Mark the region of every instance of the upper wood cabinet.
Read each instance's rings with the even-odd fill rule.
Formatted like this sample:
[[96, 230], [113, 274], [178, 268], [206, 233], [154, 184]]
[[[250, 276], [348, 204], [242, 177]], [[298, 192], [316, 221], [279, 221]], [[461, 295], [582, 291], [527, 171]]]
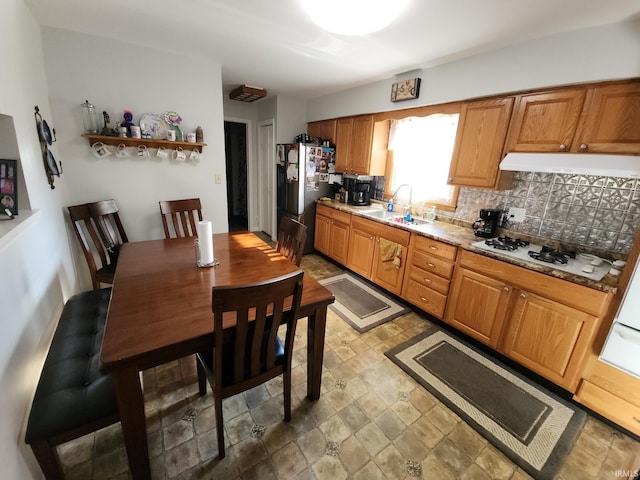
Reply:
[[370, 175], [381, 176], [385, 174], [389, 127], [389, 121], [375, 122], [373, 115], [363, 115], [354, 117], [343, 118], [336, 120], [336, 163], [335, 168], [336, 172], [363, 175]]
[[586, 94], [584, 87], [553, 92], [535, 93], [523, 95], [517, 97], [508, 140], [507, 151], [514, 152], [556, 152], [569, 151], [577, 126]]
[[448, 184], [478, 187], [496, 188], [499, 183], [499, 168], [514, 101], [513, 97], [507, 97], [498, 99], [467, 102], [462, 106], [448, 180]]
[[588, 89], [582, 116], [572, 148], [573, 151], [580, 151], [589, 153], [640, 154], [640, 82], [608, 85]]
[[507, 141], [506, 151], [515, 152], [563, 152], [640, 154], [640, 82], [610, 84], [590, 87], [579, 87], [520, 95], [517, 99]]
[[326, 120], [307, 123], [307, 134], [313, 137], [318, 137], [324, 140], [329, 140], [331, 144], [336, 144], [336, 127], [337, 121], [334, 119], [330, 120]]

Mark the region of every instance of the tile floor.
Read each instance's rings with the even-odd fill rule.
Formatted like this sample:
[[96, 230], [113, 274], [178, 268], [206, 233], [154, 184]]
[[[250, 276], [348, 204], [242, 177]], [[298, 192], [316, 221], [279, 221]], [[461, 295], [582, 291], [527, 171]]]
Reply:
[[[421, 387], [383, 355], [385, 351], [423, 331], [430, 323], [416, 313], [410, 313], [361, 335], [333, 314], [328, 315], [321, 399], [313, 403], [306, 400], [306, 319], [299, 322], [293, 366], [292, 422], [283, 422], [281, 380], [275, 379], [263, 386], [224, 401], [225, 435], [228, 455], [221, 462], [217, 458], [214, 411], [210, 393], [199, 398], [196, 383], [195, 361], [192, 357], [143, 372], [152, 473], [154, 479], [289, 480], [332, 479], [374, 480], [379, 479], [523, 479], [531, 478]], [[640, 443], [590, 415], [558, 477], [563, 480], [624, 478], [618, 470], [629, 466], [630, 459], [640, 459]], [[61, 446], [61, 456], [68, 480], [124, 480], [130, 478], [119, 423]], [[304, 256], [302, 266], [306, 273], [320, 279], [340, 269], [316, 255]]]

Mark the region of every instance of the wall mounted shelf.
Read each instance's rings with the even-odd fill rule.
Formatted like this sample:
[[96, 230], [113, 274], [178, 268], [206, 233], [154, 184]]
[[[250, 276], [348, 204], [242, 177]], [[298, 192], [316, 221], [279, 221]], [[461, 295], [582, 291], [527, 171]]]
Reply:
[[88, 140], [90, 146], [95, 143], [100, 142], [106, 145], [116, 146], [123, 144], [128, 147], [137, 147], [144, 144], [147, 148], [156, 148], [163, 147], [167, 149], [176, 149], [177, 147], [181, 147], [187, 152], [195, 149], [202, 153], [203, 147], [208, 145], [205, 143], [195, 143], [144, 138], [140, 139], [135, 138], [97, 135], [89, 134], [85, 134], [81, 135]]

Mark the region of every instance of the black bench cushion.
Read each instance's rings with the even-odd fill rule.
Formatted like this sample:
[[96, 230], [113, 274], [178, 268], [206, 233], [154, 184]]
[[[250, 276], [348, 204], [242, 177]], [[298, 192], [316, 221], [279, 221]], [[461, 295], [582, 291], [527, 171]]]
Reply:
[[46, 440], [102, 420], [117, 414], [117, 405], [112, 377], [100, 372], [100, 353], [111, 288], [82, 292], [70, 298], [65, 305], [48, 353], [36, 391], [29, 418], [25, 439], [26, 443]]

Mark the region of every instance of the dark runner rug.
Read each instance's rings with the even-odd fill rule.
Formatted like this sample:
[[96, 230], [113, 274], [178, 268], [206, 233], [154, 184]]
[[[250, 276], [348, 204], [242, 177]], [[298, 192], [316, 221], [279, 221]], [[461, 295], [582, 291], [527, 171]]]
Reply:
[[397, 302], [371, 285], [349, 273], [345, 272], [318, 281], [332, 292], [336, 301], [328, 307], [360, 333], [362, 333], [411, 311], [407, 307]]
[[496, 360], [488, 357], [477, 349], [451, 336], [443, 330], [435, 327], [384, 353], [393, 361], [513, 461], [536, 479], [552, 479], [557, 474], [586, 419], [586, 413], [575, 406], [529, 380], [522, 375]]

